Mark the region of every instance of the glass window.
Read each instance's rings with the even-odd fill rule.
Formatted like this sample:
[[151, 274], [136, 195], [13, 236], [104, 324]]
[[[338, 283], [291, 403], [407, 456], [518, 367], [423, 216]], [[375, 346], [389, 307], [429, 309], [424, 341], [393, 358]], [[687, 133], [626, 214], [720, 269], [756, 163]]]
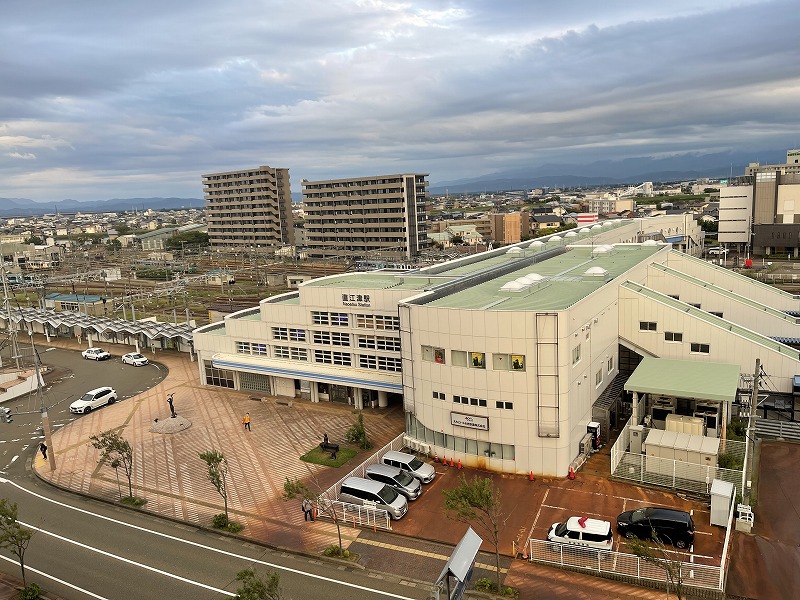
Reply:
[[306, 341], [306, 333], [304, 329], [299, 329], [293, 328], [289, 330], [290, 338], [293, 341]]
[[465, 439], [466, 448], [465, 453], [474, 455], [478, 455], [478, 444], [477, 440], [471, 439]]
[[304, 348], [298, 348], [292, 347], [290, 349], [291, 355], [291, 359], [295, 360], [304, 361], [308, 361], [307, 350]]
[[581, 357], [581, 346], [579, 343], [574, 349], [573, 347], [572, 356], [572, 361], [573, 365], [580, 361]]
[[656, 331], [657, 329], [657, 323], [655, 322], [640, 321], [640, 331]]
[[596, 374], [596, 380], [595, 382], [596, 386], [601, 384], [603, 380], [603, 374], [602, 370], [598, 370]]
[[468, 360], [469, 360], [468, 353], [464, 351], [460, 351], [453, 350], [451, 353], [451, 358], [453, 366], [467, 367], [469, 363]]
[[288, 333], [288, 328], [284, 327], [273, 327], [272, 330], [273, 335], [273, 339], [280, 340], [289, 340]]
[[682, 332], [665, 332], [665, 341], [672, 342], [682, 342]]
[[691, 343], [691, 353], [697, 353], [710, 354], [710, 345], [701, 343]]
[[288, 347], [284, 346], [273, 346], [273, 353], [275, 358], [288, 359], [290, 358], [290, 352]]
[[466, 442], [465, 438], [458, 436], [451, 436], [454, 441], [454, 445], [452, 449], [457, 452], [466, 453]]
[[470, 352], [470, 366], [473, 368], [485, 369], [485, 353], [479, 352]]
[[312, 311], [312, 323], [320, 325], [329, 325], [330, 323], [329, 316], [328, 312]]
[[375, 337], [371, 336], [366, 336], [359, 335], [357, 338], [359, 348], [370, 349], [376, 349], [376, 341]]

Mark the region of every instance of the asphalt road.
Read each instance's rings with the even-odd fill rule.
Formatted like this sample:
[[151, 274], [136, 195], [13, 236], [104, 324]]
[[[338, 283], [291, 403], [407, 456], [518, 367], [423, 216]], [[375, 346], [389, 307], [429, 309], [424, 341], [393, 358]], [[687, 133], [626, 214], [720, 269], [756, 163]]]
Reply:
[[[262, 576], [278, 571], [286, 598], [420, 599], [429, 597], [427, 591], [370, 575], [354, 566], [265, 548], [255, 544], [58, 490], [38, 480], [29, 465], [41, 439], [39, 401], [35, 394], [7, 404], [16, 413], [11, 424], [0, 423], [0, 464], [6, 465], [0, 473], [0, 496], [18, 504], [18, 520], [35, 532], [25, 556], [27, 578], [66, 600], [101, 599], [149, 599], [161, 597], [177, 600], [196, 600], [231, 597], [237, 588], [236, 573], [251, 566]], [[114, 386], [121, 402], [159, 382], [167, 373], [158, 363], [139, 368], [122, 364], [118, 356], [105, 362], [84, 361], [79, 353], [65, 350], [38, 348], [43, 363], [53, 368], [43, 395], [54, 429], [82, 416], [69, 413], [68, 404], [90, 389], [103, 385]], [[19, 578], [20, 568], [5, 551], [0, 556], [0, 570]]]

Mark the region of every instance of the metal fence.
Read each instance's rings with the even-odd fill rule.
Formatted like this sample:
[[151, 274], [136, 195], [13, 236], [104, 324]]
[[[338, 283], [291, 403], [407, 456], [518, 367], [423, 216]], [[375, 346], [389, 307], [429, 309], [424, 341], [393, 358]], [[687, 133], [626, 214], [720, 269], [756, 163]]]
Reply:
[[[331, 518], [331, 514], [326, 514], [326, 508], [333, 507], [336, 512], [336, 518], [357, 526], [391, 529], [388, 512], [382, 509], [346, 503], [338, 501], [342, 484], [348, 477], [365, 477], [366, 469], [369, 465], [379, 463], [386, 452], [394, 450], [400, 450], [405, 447], [404, 434], [400, 434], [386, 445], [370, 456], [358, 466], [352, 470], [320, 495], [318, 507], [318, 515]], [[380, 513], [386, 515], [384, 519]]]
[[[528, 553], [530, 561], [637, 583], [641, 585], [654, 582], [666, 585], [667, 577], [664, 569], [635, 555], [621, 552], [605, 551], [536, 539], [529, 539]], [[684, 586], [714, 590], [721, 590], [723, 578], [720, 566], [681, 562], [678, 553], [665, 549], [665, 559], [672, 562]]]

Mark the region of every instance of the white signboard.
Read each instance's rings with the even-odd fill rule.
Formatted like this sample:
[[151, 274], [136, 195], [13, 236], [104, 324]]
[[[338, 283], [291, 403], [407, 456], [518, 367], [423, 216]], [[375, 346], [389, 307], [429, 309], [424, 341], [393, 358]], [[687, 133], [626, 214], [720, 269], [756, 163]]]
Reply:
[[460, 413], [451, 412], [451, 424], [464, 427], [488, 431], [489, 427], [488, 418], [479, 416], [462, 414]]

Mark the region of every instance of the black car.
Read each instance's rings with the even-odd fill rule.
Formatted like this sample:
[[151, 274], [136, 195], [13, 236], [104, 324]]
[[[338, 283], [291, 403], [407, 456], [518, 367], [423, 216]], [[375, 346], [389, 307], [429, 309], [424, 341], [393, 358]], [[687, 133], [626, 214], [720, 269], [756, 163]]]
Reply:
[[623, 512], [617, 517], [617, 529], [619, 534], [629, 538], [651, 539], [654, 537], [665, 543], [669, 543], [680, 549], [686, 548], [693, 543], [695, 530], [693, 520], [689, 513], [675, 509], [659, 507], [645, 507]]

